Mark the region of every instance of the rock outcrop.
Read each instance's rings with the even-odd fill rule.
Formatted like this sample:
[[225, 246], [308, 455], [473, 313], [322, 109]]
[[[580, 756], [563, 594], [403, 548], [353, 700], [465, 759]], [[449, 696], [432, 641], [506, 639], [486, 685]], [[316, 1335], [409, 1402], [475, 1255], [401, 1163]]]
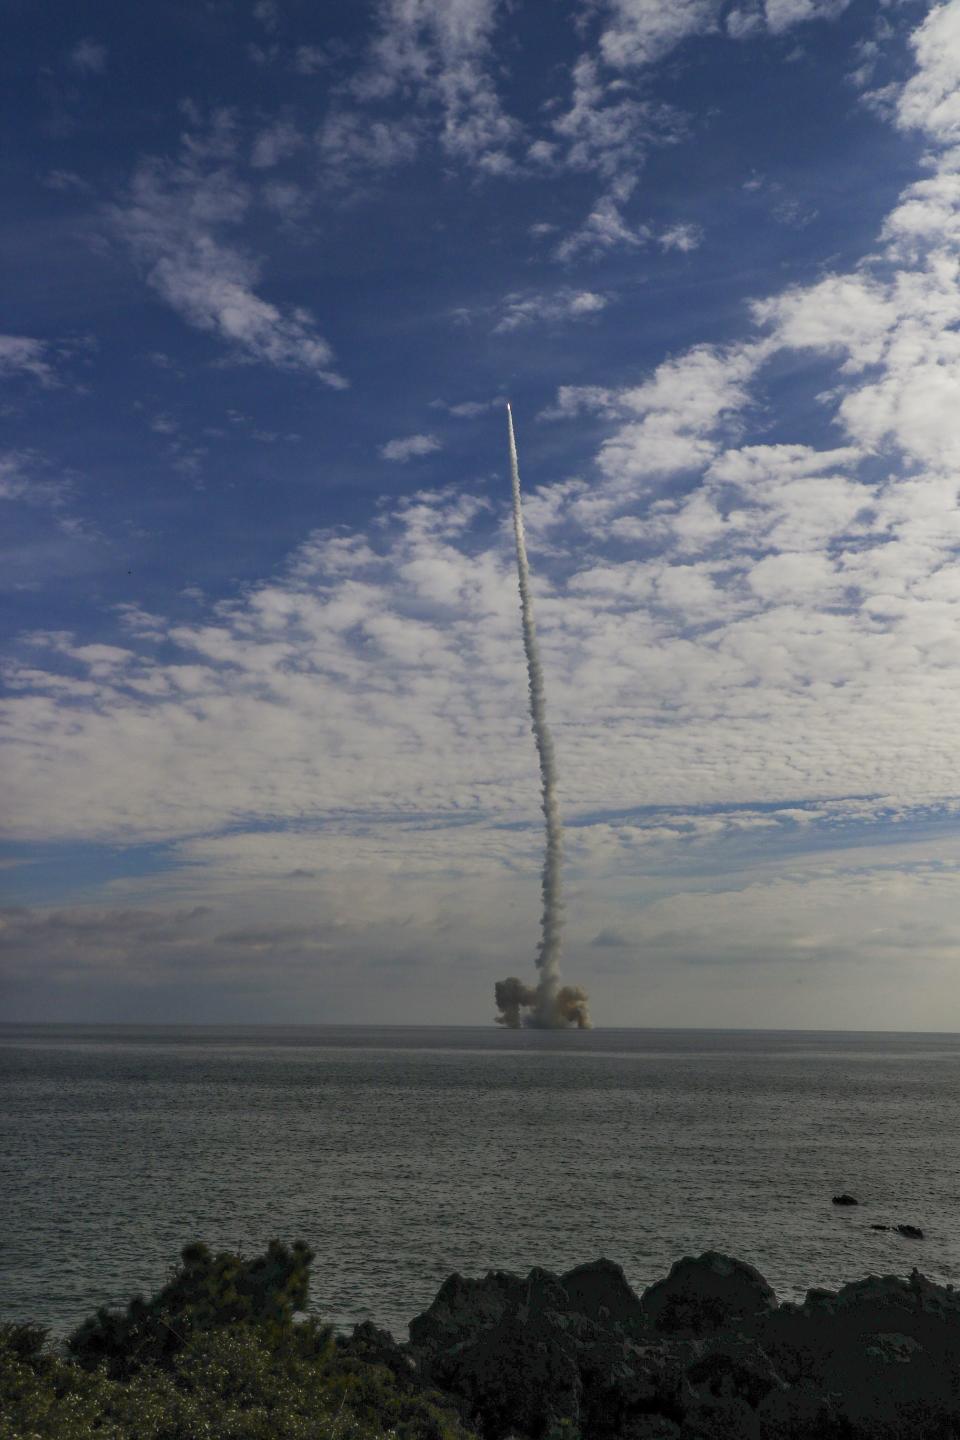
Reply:
[[960, 1435], [960, 1296], [950, 1287], [937, 1286], [914, 1270], [909, 1278], [872, 1276], [834, 1291], [812, 1290], [800, 1305], [784, 1304], [760, 1325], [755, 1338], [791, 1387], [792, 1398], [811, 1405], [817, 1397], [832, 1396], [838, 1417], [852, 1435], [903, 1440], [925, 1437]]
[[[871, 1277], [836, 1291], [811, 1290], [801, 1304], [781, 1304], [755, 1267], [717, 1252], [677, 1261], [667, 1277], [637, 1297], [619, 1266], [603, 1259], [559, 1275], [537, 1268], [524, 1278], [497, 1271], [477, 1281], [451, 1275], [428, 1310], [411, 1322], [409, 1348], [422, 1383], [449, 1395], [486, 1440], [543, 1439], [560, 1432], [588, 1440], [872, 1440], [956, 1440], [960, 1435], [960, 1295], [913, 1272], [911, 1279]], [[367, 1343], [391, 1359], [382, 1335], [372, 1332]]]
[[339, 1337], [337, 1343], [340, 1353], [361, 1361], [387, 1367], [398, 1381], [406, 1385], [415, 1385], [419, 1378], [416, 1363], [407, 1349], [396, 1342], [390, 1332], [379, 1328], [368, 1320], [354, 1326], [350, 1337]]
[[674, 1263], [667, 1277], [648, 1288], [642, 1298], [643, 1311], [652, 1327], [662, 1334], [704, 1335], [723, 1329], [736, 1329], [745, 1320], [764, 1313], [776, 1307], [777, 1301], [775, 1293], [755, 1268], [744, 1262], [710, 1250], [696, 1259], [687, 1257]]

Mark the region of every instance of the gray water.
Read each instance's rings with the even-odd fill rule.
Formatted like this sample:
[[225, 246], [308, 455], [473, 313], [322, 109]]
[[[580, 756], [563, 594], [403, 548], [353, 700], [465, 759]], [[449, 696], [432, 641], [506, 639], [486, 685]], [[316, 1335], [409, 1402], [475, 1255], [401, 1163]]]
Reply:
[[[369, 1317], [401, 1336], [450, 1271], [562, 1269], [604, 1254], [620, 1263], [638, 1291], [665, 1274], [674, 1259], [714, 1247], [755, 1264], [784, 1300], [876, 1273], [908, 1274], [913, 1265], [940, 1282], [960, 1281], [960, 1035], [635, 1030], [551, 1033], [471, 1028], [0, 1026], [0, 1318], [36, 1320], [63, 1334], [100, 1304], [117, 1304], [162, 1284], [182, 1247], [193, 1239], [254, 1254], [272, 1237], [306, 1240], [315, 1251], [311, 1308], [342, 1328]], [[870, 1222], [919, 1224], [927, 1236], [922, 1242], [870, 1230]], [[861, 1199], [857, 1209], [832, 1207], [831, 1196], [843, 1188]]]

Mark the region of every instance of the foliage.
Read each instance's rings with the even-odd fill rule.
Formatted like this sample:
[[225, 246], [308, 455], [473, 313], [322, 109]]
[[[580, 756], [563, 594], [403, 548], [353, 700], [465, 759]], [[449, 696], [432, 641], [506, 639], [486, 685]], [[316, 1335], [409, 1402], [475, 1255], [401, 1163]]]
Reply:
[[124, 1313], [103, 1308], [81, 1325], [68, 1341], [68, 1350], [84, 1368], [91, 1369], [105, 1362], [111, 1375], [120, 1379], [146, 1364], [167, 1365], [196, 1332], [223, 1325], [253, 1324], [275, 1339], [292, 1328], [294, 1312], [306, 1306], [312, 1253], [301, 1241], [290, 1249], [273, 1239], [264, 1255], [249, 1261], [227, 1251], [212, 1255], [206, 1245], [195, 1243], [181, 1251], [182, 1266], [150, 1301], [134, 1296]]
[[264, 1256], [249, 1262], [196, 1245], [183, 1252], [183, 1266], [153, 1299], [132, 1301], [125, 1312], [100, 1312], [74, 1333], [65, 1357], [44, 1348], [45, 1333], [32, 1326], [0, 1325], [0, 1440], [472, 1440], [469, 1433], [438, 1397], [421, 1393], [414, 1379], [399, 1381], [385, 1366], [368, 1363], [334, 1342], [331, 1331], [312, 1319], [296, 1324], [293, 1312], [305, 1303], [310, 1255], [305, 1246], [283, 1247], [274, 1241]]
[[0, 1322], [0, 1346], [4, 1347], [19, 1359], [29, 1363], [40, 1362], [49, 1333], [47, 1328], [27, 1323]]
[[552, 1424], [544, 1440], [581, 1440], [581, 1433], [579, 1428], [570, 1418], [561, 1418]]

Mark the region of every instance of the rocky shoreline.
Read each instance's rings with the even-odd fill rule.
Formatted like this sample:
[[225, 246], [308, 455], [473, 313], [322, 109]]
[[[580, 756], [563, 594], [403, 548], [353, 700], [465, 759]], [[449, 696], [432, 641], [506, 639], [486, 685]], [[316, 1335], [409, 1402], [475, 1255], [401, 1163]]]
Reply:
[[715, 1251], [675, 1262], [667, 1276], [637, 1295], [619, 1266], [604, 1257], [557, 1275], [539, 1267], [522, 1276], [496, 1271], [476, 1280], [451, 1274], [401, 1343], [368, 1321], [341, 1337], [306, 1310], [313, 1256], [306, 1244], [272, 1241], [264, 1254], [251, 1259], [192, 1243], [166, 1285], [151, 1298], [135, 1297], [124, 1310], [100, 1310], [73, 1333], [62, 1352], [49, 1347], [43, 1328], [26, 1324], [0, 1324], [0, 1440], [314, 1440], [800, 1440], [960, 1440], [960, 1293], [921, 1275], [869, 1277], [836, 1290], [810, 1289], [803, 1301], [781, 1303], [757, 1268]]
[[802, 1303], [780, 1303], [762, 1275], [750, 1265], [714, 1251], [675, 1262], [668, 1276], [637, 1296], [618, 1265], [602, 1259], [558, 1275], [536, 1268], [524, 1278], [498, 1271], [478, 1280], [449, 1276], [430, 1307], [412, 1322], [405, 1346], [370, 1324], [357, 1327], [346, 1346], [452, 1398], [464, 1420], [488, 1440], [568, 1433], [589, 1440], [708, 1440], [785, 1440], [789, 1437], [882, 1437], [886, 1440], [943, 1440], [960, 1436], [960, 1294], [921, 1275], [870, 1277], [834, 1291], [811, 1289]]

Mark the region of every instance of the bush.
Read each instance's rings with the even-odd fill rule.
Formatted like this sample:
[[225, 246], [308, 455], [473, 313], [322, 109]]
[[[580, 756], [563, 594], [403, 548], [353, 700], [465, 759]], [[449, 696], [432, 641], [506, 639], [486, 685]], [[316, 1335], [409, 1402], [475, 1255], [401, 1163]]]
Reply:
[[0, 1347], [4, 1347], [19, 1359], [30, 1364], [40, 1364], [49, 1333], [46, 1328], [28, 1323], [20, 1323], [0, 1322]]
[[273, 1241], [264, 1256], [248, 1262], [232, 1254], [213, 1255], [201, 1245], [183, 1251], [183, 1265], [154, 1298], [133, 1300], [125, 1312], [100, 1311], [70, 1337], [66, 1358], [44, 1348], [45, 1332], [32, 1325], [0, 1325], [0, 1440], [471, 1440], [471, 1434], [440, 1397], [420, 1392], [413, 1379], [400, 1383], [386, 1366], [368, 1363], [335, 1345], [331, 1330], [312, 1319], [295, 1324], [293, 1312], [306, 1302], [310, 1252], [300, 1244], [289, 1250]]
[[253, 1324], [275, 1340], [292, 1328], [294, 1312], [305, 1307], [309, 1288], [309, 1268], [313, 1255], [306, 1245], [297, 1241], [291, 1249], [273, 1239], [264, 1255], [249, 1261], [227, 1251], [213, 1255], [204, 1244], [192, 1244], [181, 1251], [182, 1266], [149, 1302], [138, 1296], [131, 1300], [125, 1312], [102, 1309], [81, 1325], [68, 1341], [68, 1350], [83, 1368], [92, 1369], [104, 1362], [113, 1378], [123, 1378], [146, 1364], [167, 1365], [196, 1332], [224, 1325]]

